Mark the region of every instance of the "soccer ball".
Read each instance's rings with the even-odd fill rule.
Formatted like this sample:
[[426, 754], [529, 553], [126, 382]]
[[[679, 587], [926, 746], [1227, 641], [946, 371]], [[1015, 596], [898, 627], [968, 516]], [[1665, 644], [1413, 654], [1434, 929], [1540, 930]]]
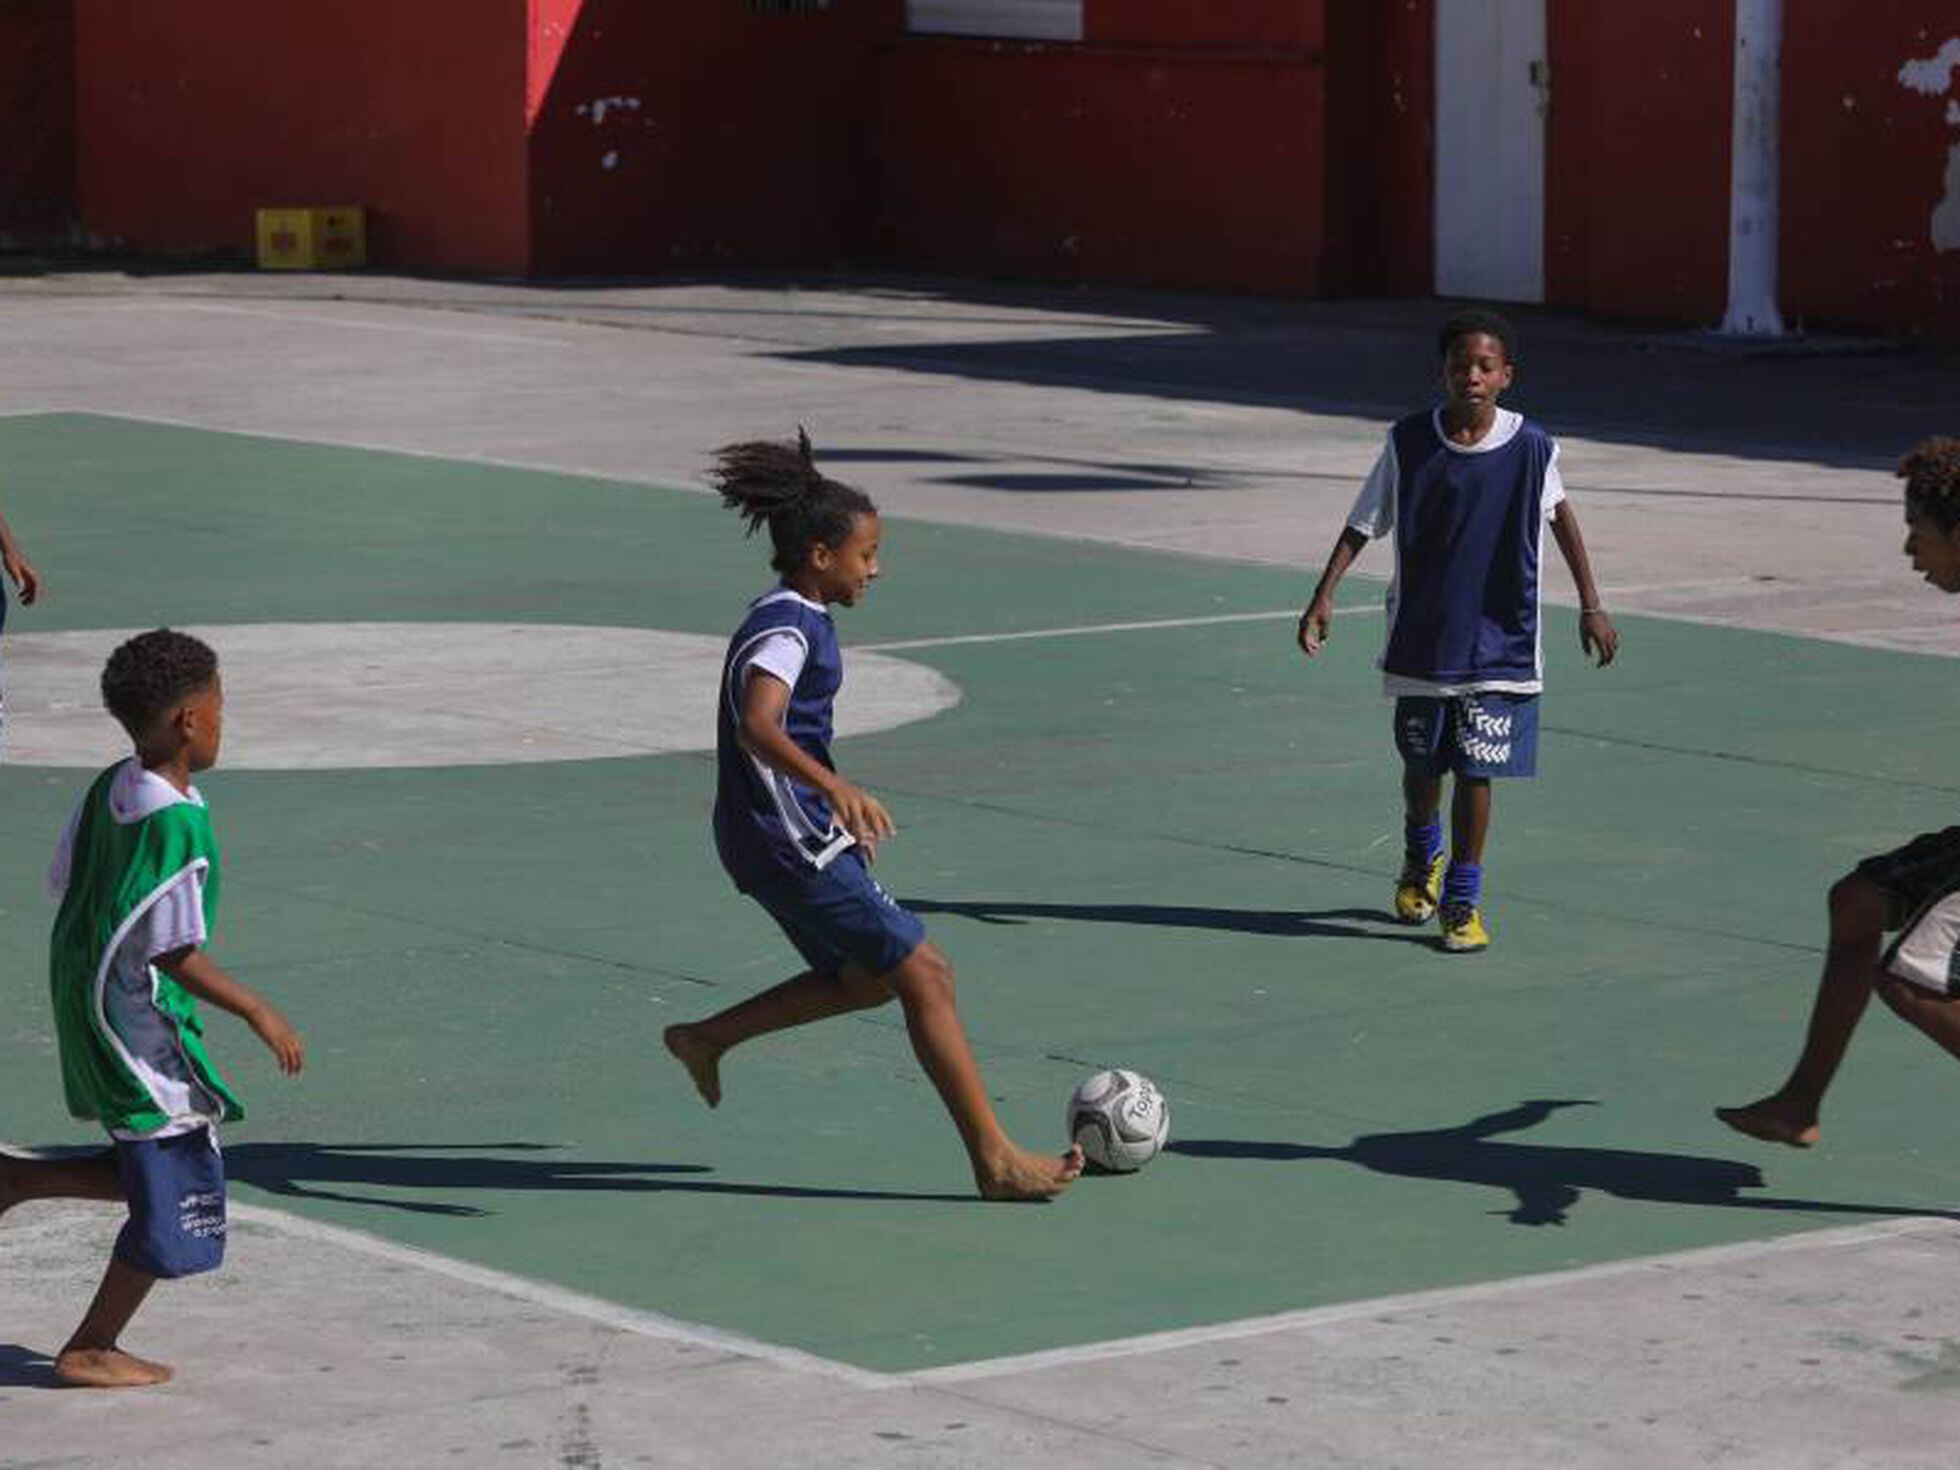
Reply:
[[1078, 1086], [1068, 1104], [1066, 1131], [1091, 1163], [1113, 1172], [1130, 1172], [1140, 1168], [1159, 1152], [1169, 1135], [1169, 1110], [1167, 1100], [1150, 1080], [1133, 1071], [1114, 1069], [1095, 1073]]

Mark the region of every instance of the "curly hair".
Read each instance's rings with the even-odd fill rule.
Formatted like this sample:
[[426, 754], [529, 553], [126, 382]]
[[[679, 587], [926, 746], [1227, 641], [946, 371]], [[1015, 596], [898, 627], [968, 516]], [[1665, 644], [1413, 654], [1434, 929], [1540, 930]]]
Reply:
[[188, 698], [208, 687], [218, 675], [218, 659], [213, 649], [195, 636], [161, 627], [123, 642], [109, 657], [100, 679], [103, 704], [133, 739], [141, 739], [155, 727], [156, 722]]
[[1517, 362], [1516, 331], [1508, 319], [1493, 311], [1478, 308], [1465, 310], [1452, 314], [1440, 327], [1437, 338], [1439, 355], [1447, 358], [1456, 342], [1462, 338], [1473, 335], [1487, 335], [1500, 343], [1507, 361]]
[[1960, 525], [1960, 439], [1936, 435], [1921, 441], [1902, 458], [1894, 473], [1906, 481], [1904, 493], [1908, 510], [1933, 519], [1946, 532]]
[[766, 524], [773, 546], [772, 567], [786, 575], [797, 571], [807, 559], [811, 545], [819, 543], [834, 548], [848, 539], [857, 516], [877, 513], [875, 505], [865, 492], [826, 477], [816, 467], [808, 434], [799, 426], [796, 444], [751, 440], [717, 449], [710, 477], [726, 506], [739, 512], [747, 522], [750, 536]]

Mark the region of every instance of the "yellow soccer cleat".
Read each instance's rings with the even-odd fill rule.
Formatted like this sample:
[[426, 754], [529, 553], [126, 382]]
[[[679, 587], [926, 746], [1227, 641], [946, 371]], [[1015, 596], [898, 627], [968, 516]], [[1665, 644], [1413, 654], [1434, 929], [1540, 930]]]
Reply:
[[1452, 905], [1439, 910], [1442, 935], [1442, 947], [1449, 952], [1474, 952], [1488, 948], [1490, 936], [1482, 921], [1479, 909], [1473, 906]]
[[1417, 858], [1407, 858], [1394, 895], [1394, 911], [1399, 921], [1410, 924], [1426, 923], [1436, 912], [1441, 880], [1445, 867], [1445, 857], [1439, 852], [1427, 865]]

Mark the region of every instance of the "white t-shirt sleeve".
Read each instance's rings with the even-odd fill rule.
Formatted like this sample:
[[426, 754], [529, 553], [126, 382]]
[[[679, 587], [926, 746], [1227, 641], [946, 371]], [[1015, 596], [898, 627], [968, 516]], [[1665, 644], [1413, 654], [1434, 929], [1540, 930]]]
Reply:
[[79, 803], [68, 819], [61, 833], [44, 881], [44, 891], [50, 900], [58, 903], [64, 898], [72, 865], [73, 846], [81, 814]]
[[203, 915], [202, 892], [204, 873], [203, 868], [191, 868], [180, 875], [149, 908], [124, 940], [126, 953], [139, 965], [147, 965], [159, 956], [206, 944], [208, 939]]
[[744, 680], [751, 673], [758, 670], [769, 674], [793, 689], [807, 658], [808, 650], [805, 640], [792, 630], [781, 630], [762, 639], [749, 654], [745, 664]]
[[1376, 540], [1393, 530], [1395, 519], [1395, 487], [1399, 473], [1392, 432], [1355, 499], [1347, 521], [1347, 527]]
[[1567, 497], [1559, 467], [1560, 446], [1554, 441], [1545, 473], [1541, 501], [1542, 514], [1548, 520], [1553, 516], [1557, 508]]

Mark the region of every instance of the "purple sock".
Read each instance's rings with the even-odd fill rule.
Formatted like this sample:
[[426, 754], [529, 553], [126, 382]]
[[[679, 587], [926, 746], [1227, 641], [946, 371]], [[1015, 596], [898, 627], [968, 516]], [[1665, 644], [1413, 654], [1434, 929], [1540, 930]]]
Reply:
[[1441, 853], [1443, 845], [1442, 830], [1440, 818], [1432, 818], [1428, 823], [1419, 825], [1405, 821], [1405, 855], [1412, 860], [1424, 863], [1430, 862]]
[[1446, 871], [1443, 882], [1441, 900], [1442, 905], [1448, 907], [1473, 907], [1478, 904], [1481, 894], [1482, 869], [1480, 865], [1452, 862]]

